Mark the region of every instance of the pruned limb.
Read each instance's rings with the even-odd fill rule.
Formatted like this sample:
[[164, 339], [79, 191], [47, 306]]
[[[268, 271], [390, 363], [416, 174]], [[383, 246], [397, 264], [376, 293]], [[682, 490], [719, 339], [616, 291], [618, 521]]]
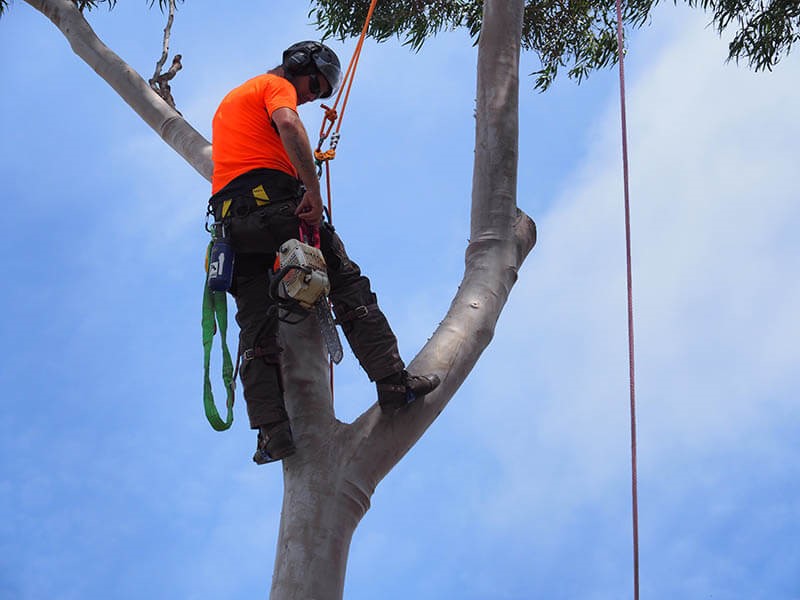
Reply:
[[162, 48], [162, 53], [156, 65], [153, 77], [150, 81], [156, 80], [161, 75], [161, 71], [168, 57], [169, 45], [172, 23], [173, 25], [175, 10], [175, 0], [169, 0], [169, 9], [167, 23], [164, 29], [163, 43]]
[[171, 88], [168, 82], [175, 77], [178, 71], [182, 68], [181, 59], [181, 55], [176, 55], [170, 67], [166, 73], [160, 72], [168, 58], [170, 36], [175, 14], [176, 5], [175, 0], [168, 0], [168, 16], [167, 23], [164, 30], [162, 53], [156, 65], [153, 77], [148, 82], [151, 88], [163, 98], [172, 108], [176, 108], [174, 100], [171, 93]]
[[168, 82], [174, 78], [177, 73], [182, 67], [181, 60], [182, 56], [179, 54], [174, 57], [171, 68], [165, 73], [159, 75], [149, 81], [150, 87], [172, 107], [177, 111], [174, 99], [171, 93], [171, 88]]
[[141, 76], [100, 40], [71, 0], [25, 0], [28, 4], [48, 17], [67, 39], [75, 53], [97, 72], [156, 133], [205, 178], [210, 181], [212, 173], [211, 144], [189, 124], [153, 90]]

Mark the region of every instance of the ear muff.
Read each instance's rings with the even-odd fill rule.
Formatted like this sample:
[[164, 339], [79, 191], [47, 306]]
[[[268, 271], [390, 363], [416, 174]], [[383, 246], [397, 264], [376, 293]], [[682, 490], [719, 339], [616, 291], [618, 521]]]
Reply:
[[311, 54], [306, 50], [300, 50], [291, 54], [287, 62], [286, 67], [290, 72], [294, 73], [301, 69], [310, 65], [311, 61]]
[[314, 53], [321, 49], [321, 45], [311, 42], [304, 42], [289, 48], [284, 55], [284, 66], [290, 74], [296, 75], [299, 74], [309, 74], [314, 65], [313, 58]]

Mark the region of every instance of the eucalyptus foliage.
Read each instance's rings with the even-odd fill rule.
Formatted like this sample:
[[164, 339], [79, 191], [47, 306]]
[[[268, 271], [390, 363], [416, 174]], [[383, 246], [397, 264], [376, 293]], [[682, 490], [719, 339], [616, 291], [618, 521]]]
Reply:
[[[536, 72], [536, 87], [543, 90], [549, 86], [561, 68], [569, 65], [569, 76], [580, 81], [595, 69], [613, 64], [616, 59], [616, 16], [614, 0], [530, 0], [525, 3], [522, 43], [524, 49], [536, 52], [543, 68]], [[379, 0], [369, 30], [369, 36], [380, 41], [396, 36], [413, 49], [418, 51], [427, 39], [442, 31], [466, 28], [476, 43], [480, 33], [483, 4], [483, 0]], [[325, 37], [341, 39], [357, 34], [362, 28], [370, 0], [316, 0], [310, 14]], [[638, 26], [644, 22], [652, 4], [649, 0], [635, 0], [625, 7], [624, 21]]]
[[760, 0], [756, 1], [732, 0], [688, 0], [689, 4], [713, 13], [713, 24], [720, 34], [733, 23], [737, 28], [733, 39], [729, 44], [729, 60], [746, 60], [750, 67], [756, 70], [771, 70], [784, 56], [788, 55], [793, 44], [800, 40], [800, 0]]
[[[568, 68], [568, 76], [580, 82], [593, 70], [615, 64], [617, 60], [616, 28], [617, 24], [615, 0], [526, 0], [522, 46], [538, 55], [542, 68], [535, 73], [535, 87], [544, 91], [562, 68]], [[772, 69], [800, 38], [800, 0], [686, 0], [690, 6], [698, 6], [712, 14], [714, 27], [720, 35], [732, 25], [736, 27], [734, 40], [729, 44], [729, 60], [745, 60], [754, 70]], [[474, 40], [480, 35], [483, 0], [379, 0], [368, 35], [379, 41], [395, 36], [414, 49], [419, 50], [427, 39], [442, 31], [466, 28]], [[325, 37], [343, 39], [360, 33], [369, 6], [370, 0], [314, 0], [310, 14]], [[658, 0], [630, 0], [622, 2], [623, 25], [636, 29], [647, 23]]]
[[[536, 52], [542, 68], [535, 72], [535, 88], [546, 90], [560, 70], [567, 69], [568, 76], [580, 82], [594, 70], [615, 64], [617, 60], [615, 0], [526, 0], [522, 44], [524, 49]], [[713, 26], [720, 35], [731, 29], [734, 37], [729, 44], [728, 60], [743, 61], [756, 70], [771, 70], [800, 38], [800, 0], [686, 0], [689, 5], [711, 13]], [[419, 50], [427, 39], [440, 32], [465, 28], [476, 42], [482, 23], [483, 0], [379, 0], [369, 31], [369, 36], [381, 42], [395, 36], [415, 50]], [[325, 38], [344, 39], [360, 33], [371, 0], [311, 0], [310, 15]], [[623, 3], [623, 24], [630, 28], [638, 28], [649, 22], [651, 12], [659, 0], [628, 0]], [[111, 10], [118, 0], [72, 0], [81, 11], [105, 5]], [[7, 9], [9, 0], [0, 0], [0, 15]], [[168, 4], [168, 0], [157, 0], [162, 11]], [[143, 0], [152, 7], [156, 0]]]

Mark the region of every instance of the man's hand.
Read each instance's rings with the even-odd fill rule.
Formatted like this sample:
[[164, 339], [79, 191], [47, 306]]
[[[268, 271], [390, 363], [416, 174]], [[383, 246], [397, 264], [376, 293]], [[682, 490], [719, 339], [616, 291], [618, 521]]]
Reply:
[[310, 225], [316, 225], [320, 223], [323, 212], [323, 205], [312, 152], [307, 133], [298, 115], [294, 110], [284, 107], [273, 111], [272, 119], [277, 128], [288, 157], [296, 169], [300, 179], [307, 190], [294, 214]]
[[295, 214], [297, 216], [309, 225], [319, 225], [323, 212], [323, 206], [322, 199], [319, 193], [313, 193], [310, 191], [306, 191], [301, 202], [296, 209]]

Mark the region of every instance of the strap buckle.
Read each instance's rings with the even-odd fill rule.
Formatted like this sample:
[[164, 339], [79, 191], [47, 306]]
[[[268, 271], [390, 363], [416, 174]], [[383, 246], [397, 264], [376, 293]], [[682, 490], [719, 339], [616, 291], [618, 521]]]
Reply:
[[370, 307], [376, 308], [375, 304], [370, 305], [361, 305], [356, 307], [339, 318], [334, 321], [337, 326], [354, 320], [366, 318], [370, 311]]
[[263, 358], [267, 364], [279, 364], [278, 356], [282, 351], [280, 347], [276, 347], [270, 346], [266, 347], [262, 346], [255, 346], [241, 352], [241, 359], [246, 362], [258, 358]]

